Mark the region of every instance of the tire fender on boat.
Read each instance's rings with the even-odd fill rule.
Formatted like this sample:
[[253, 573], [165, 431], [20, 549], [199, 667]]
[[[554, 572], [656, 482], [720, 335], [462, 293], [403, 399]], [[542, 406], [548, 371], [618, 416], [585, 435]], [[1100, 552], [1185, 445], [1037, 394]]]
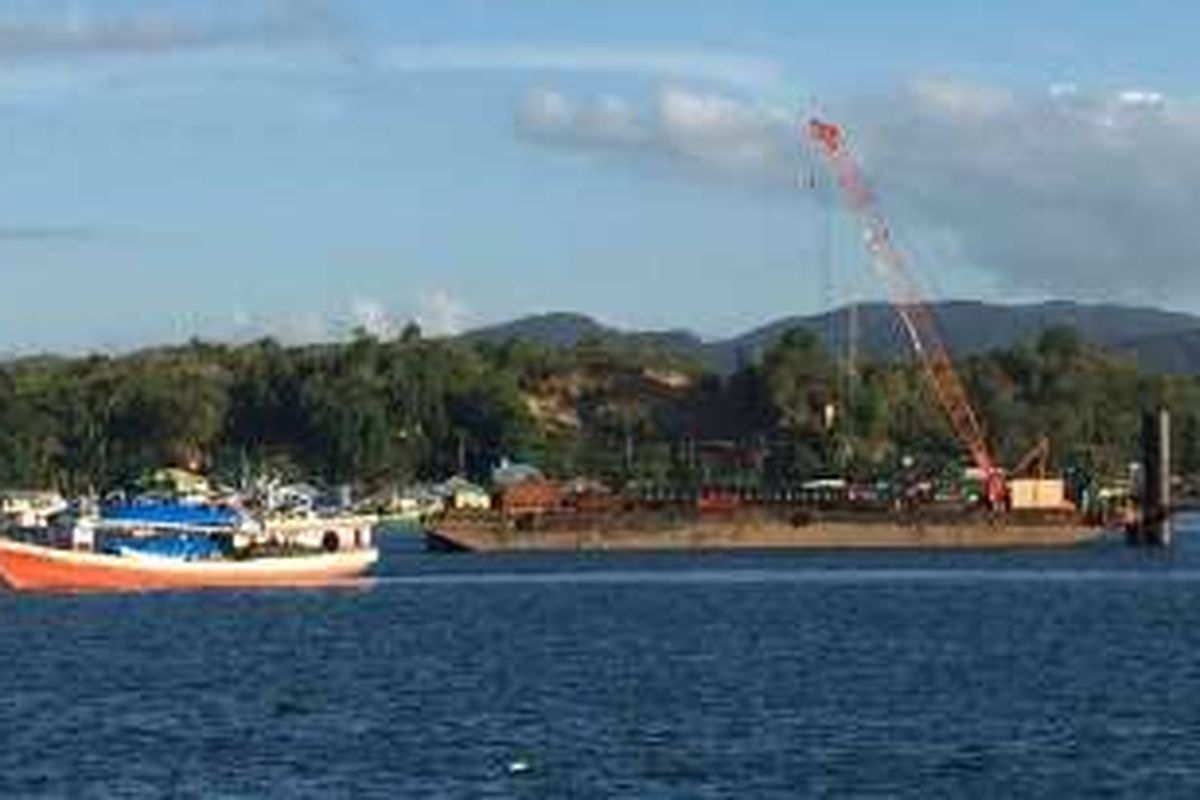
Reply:
[[322, 537], [321, 541], [323, 550], [330, 553], [337, 552], [341, 544], [341, 539], [338, 533], [333, 530], [327, 530]]

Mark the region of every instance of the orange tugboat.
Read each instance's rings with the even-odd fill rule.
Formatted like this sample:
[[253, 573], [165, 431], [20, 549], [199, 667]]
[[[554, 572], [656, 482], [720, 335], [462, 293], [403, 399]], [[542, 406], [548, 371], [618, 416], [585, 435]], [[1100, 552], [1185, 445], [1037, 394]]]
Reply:
[[69, 530], [37, 542], [0, 537], [0, 575], [12, 589], [27, 591], [132, 591], [218, 587], [308, 587], [338, 584], [363, 575], [378, 559], [378, 551], [371, 543], [371, 518], [349, 516], [304, 518], [257, 524], [224, 509], [163, 504], [133, 504], [102, 515], [99, 520], [79, 519]]

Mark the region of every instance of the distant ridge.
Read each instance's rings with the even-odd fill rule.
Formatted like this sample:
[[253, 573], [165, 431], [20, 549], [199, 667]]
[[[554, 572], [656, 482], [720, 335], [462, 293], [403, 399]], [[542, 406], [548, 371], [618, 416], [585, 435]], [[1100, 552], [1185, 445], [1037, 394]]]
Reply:
[[586, 315], [566, 312], [552, 312], [519, 318], [513, 321], [470, 331], [461, 336], [464, 340], [500, 343], [512, 340], [521, 340], [552, 347], [572, 347], [581, 341], [592, 338], [626, 347], [654, 347], [685, 356], [697, 358], [708, 364], [707, 345], [697, 334], [684, 330], [648, 331], [625, 331], [600, 323]]
[[[959, 300], [936, 303], [932, 307], [950, 349], [959, 356], [1009, 347], [1021, 340], [1034, 341], [1046, 328], [1067, 324], [1096, 346], [1135, 357], [1143, 371], [1200, 375], [1200, 316], [1143, 307], [1058, 301], [1018, 305], [1004, 305]], [[517, 339], [555, 347], [570, 347], [589, 337], [628, 347], [655, 347], [698, 361], [717, 371], [728, 372], [757, 357], [787, 330], [798, 326], [813, 332], [832, 350], [844, 352], [848, 317], [844, 308], [822, 314], [782, 318], [728, 339], [707, 341], [686, 330], [648, 331], [623, 331], [577, 313], [539, 314], [464, 333], [464, 340], [498, 342]], [[864, 303], [857, 307], [859, 349], [863, 356], [880, 359], [908, 358], [909, 347], [893, 310], [885, 303]]]
[[1134, 356], [1144, 371], [1156, 373], [1193, 375], [1200, 374], [1200, 328], [1194, 328], [1189, 330], [1143, 337], [1119, 344], [1115, 349]]

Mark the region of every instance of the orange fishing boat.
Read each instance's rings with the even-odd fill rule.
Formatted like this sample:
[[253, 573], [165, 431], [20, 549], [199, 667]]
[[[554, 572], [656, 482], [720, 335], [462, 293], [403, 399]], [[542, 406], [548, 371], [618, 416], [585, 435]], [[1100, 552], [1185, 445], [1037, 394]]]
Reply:
[[319, 586], [341, 583], [362, 575], [378, 560], [378, 549], [366, 547], [340, 552], [322, 552], [277, 556], [253, 556], [242, 559], [223, 557], [199, 560], [186, 560], [154, 555], [137, 555], [79, 551], [0, 538], [0, 575], [12, 589], [27, 591], [135, 591], [178, 588]]
[[95, 520], [76, 520], [64, 530], [42, 532], [35, 542], [0, 536], [0, 577], [13, 589], [23, 591], [131, 591], [217, 587], [309, 587], [343, 583], [365, 574], [380, 558], [371, 541], [372, 518], [358, 516], [294, 518], [257, 522], [223, 509], [157, 504], [140, 504], [122, 507]]

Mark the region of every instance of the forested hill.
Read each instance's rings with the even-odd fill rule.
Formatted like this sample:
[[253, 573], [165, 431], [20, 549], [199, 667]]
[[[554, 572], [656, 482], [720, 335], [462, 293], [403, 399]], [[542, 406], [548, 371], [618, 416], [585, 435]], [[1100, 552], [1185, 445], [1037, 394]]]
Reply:
[[[1131, 306], [1081, 304], [1061, 301], [1020, 305], [1001, 305], [970, 301], [946, 301], [933, 307], [951, 350], [960, 356], [1007, 348], [1023, 340], [1033, 342], [1046, 329], [1063, 325], [1074, 328], [1088, 343], [1135, 358], [1143, 371], [1153, 373], [1200, 374], [1200, 316]], [[652, 347], [695, 360], [725, 374], [758, 357], [792, 327], [801, 327], [815, 334], [830, 352], [845, 352], [851, 314], [844, 308], [829, 313], [780, 319], [729, 339], [706, 341], [686, 330], [652, 331], [623, 331], [579, 314], [555, 313], [531, 316], [464, 334], [466, 340], [498, 343], [516, 339], [547, 346], [569, 347], [588, 339], [633, 349]], [[908, 358], [909, 348], [894, 312], [884, 303], [869, 303], [856, 307], [859, 352], [865, 357], [877, 359]]]
[[[613, 347], [628, 350], [646, 349], [674, 354], [712, 368], [725, 364], [724, 360], [714, 355], [722, 343], [707, 343], [696, 334], [682, 329], [662, 331], [625, 331], [599, 322], [583, 314], [564, 312], [553, 312], [522, 317], [513, 321], [474, 330], [463, 334], [460, 338], [469, 343], [503, 344], [510, 341], [521, 341], [546, 347], [570, 348], [588, 340]], [[768, 343], [779, 338], [786, 328], [786, 325], [767, 339]]]
[[[841, 369], [812, 332], [797, 326], [728, 375], [715, 374], [681, 356], [678, 345], [692, 341], [686, 334], [619, 334], [567, 317], [581, 332], [569, 348], [506, 339], [500, 343], [423, 337], [416, 325], [387, 340], [360, 331], [348, 342], [288, 347], [268, 339], [242, 344], [194, 342], [119, 355], [27, 358], [0, 364], [0, 487], [56, 487], [73, 493], [129, 486], [149, 470], [168, 465], [200, 468], [230, 483], [261, 475], [350, 484], [385, 497], [397, 487], [458, 473], [483, 480], [504, 457], [530, 461], [554, 476], [600, 478], [617, 487], [630, 482], [691, 486], [707, 482], [787, 487], [814, 476], [841, 474], [873, 479], [916, 464], [926, 473], [955, 474], [963, 453], [912, 361], [864, 359], [853, 374]], [[1070, 327], [1052, 327], [1034, 338], [1031, 324], [1029, 341], [958, 359], [963, 382], [1001, 463], [1014, 464], [1041, 436], [1052, 435], [1051, 469], [1073, 469], [1073, 474], [1120, 479], [1137, 452], [1138, 410], [1166, 404], [1173, 412], [1179, 470], [1200, 476], [1200, 376], [1140, 374], [1131, 360], [1091, 345]], [[1157, 334], [1185, 358], [1187, 335]]]

